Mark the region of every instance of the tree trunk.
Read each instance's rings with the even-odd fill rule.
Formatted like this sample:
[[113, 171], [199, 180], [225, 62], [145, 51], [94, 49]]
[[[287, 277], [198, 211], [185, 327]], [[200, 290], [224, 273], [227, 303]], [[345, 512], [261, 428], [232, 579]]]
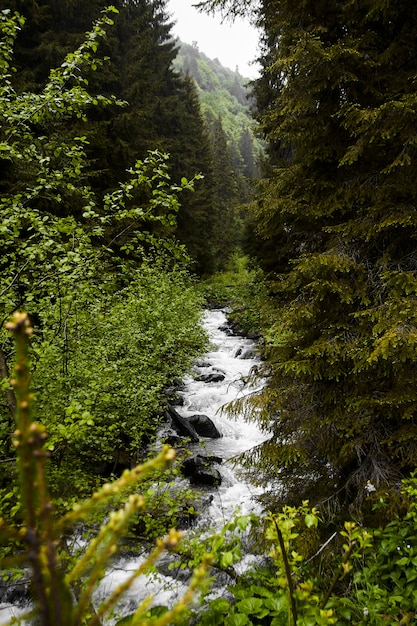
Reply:
[[[9, 388], [5, 392], [7, 405], [10, 412], [12, 418], [14, 419], [16, 412], [16, 398], [14, 390]], [[2, 348], [0, 346], [0, 378], [1, 380], [9, 378], [9, 371], [7, 363], [6, 356]], [[9, 421], [12, 422], [12, 419]]]

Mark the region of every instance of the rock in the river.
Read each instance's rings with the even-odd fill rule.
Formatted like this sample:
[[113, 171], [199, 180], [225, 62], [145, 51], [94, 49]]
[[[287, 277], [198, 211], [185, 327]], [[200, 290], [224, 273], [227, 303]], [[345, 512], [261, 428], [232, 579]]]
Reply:
[[184, 476], [190, 479], [190, 483], [194, 485], [199, 485], [217, 486], [221, 485], [222, 479], [220, 472], [215, 468], [212, 467], [213, 462], [217, 462], [220, 460], [216, 457], [209, 457], [197, 454], [187, 459], [182, 463], [181, 470]]
[[227, 335], [229, 336], [233, 336], [234, 334], [234, 332], [232, 328], [231, 327], [230, 323], [227, 322], [219, 327], [219, 330], [223, 332]]
[[175, 410], [173, 406], [169, 406], [167, 413], [167, 418], [172, 420], [172, 425], [176, 432], [179, 434], [189, 438], [193, 443], [199, 442], [199, 437], [196, 431], [192, 425]]
[[194, 363], [194, 366], [197, 368], [208, 368], [212, 366], [213, 365], [209, 362], [202, 359], [196, 359]]
[[178, 380], [174, 380], [171, 386], [167, 387], [164, 391], [164, 393], [170, 405], [180, 406], [183, 404], [184, 400], [182, 396], [178, 394], [185, 389], [185, 385], [183, 381]]
[[247, 360], [255, 358], [256, 355], [252, 347], [247, 347], [243, 349], [242, 350], [239, 356], [240, 359]]
[[202, 494], [204, 495], [191, 504], [193, 505], [188, 507], [186, 503], [183, 507], [183, 510], [178, 519], [177, 525], [180, 530], [191, 528], [198, 518], [202, 511], [208, 508], [213, 500], [213, 495]]
[[202, 374], [196, 377], [196, 380], [207, 383], [216, 382], [222, 382], [225, 378], [225, 374], [221, 372], [214, 372], [206, 374]]
[[163, 443], [167, 444], [173, 447], [178, 447], [182, 446], [185, 438], [178, 434], [176, 430], [172, 428], [168, 428], [162, 432], [160, 436]]
[[196, 414], [187, 418], [187, 421], [189, 421], [199, 436], [204, 437], [216, 439], [222, 437], [222, 435], [217, 428], [211, 419], [207, 415], [201, 414]]
[[[0, 602], [18, 606], [21, 607], [28, 606], [31, 600], [30, 587], [29, 573], [23, 570], [22, 571], [22, 578], [14, 581], [12, 577], [13, 573], [11, 572], [11, 580], [4, 580], [0, 578]], [[2, 573], [6, 574], [6, 570]]]
[[194, 485], [221, 486], [222, 478], [220, 473], [217, 469], [213, 468], [205, 468], [207, 469], [202, 469], [197, 472], [190, 477], [190, 484]]

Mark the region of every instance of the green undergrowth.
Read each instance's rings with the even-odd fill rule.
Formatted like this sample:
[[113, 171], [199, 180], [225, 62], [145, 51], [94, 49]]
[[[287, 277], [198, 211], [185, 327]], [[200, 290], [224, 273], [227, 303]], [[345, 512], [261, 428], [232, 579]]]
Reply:
[[[307, 626], [332, 624], [349, 625], [412, 624], [416, 621], [417, 587], [417, 477], [413, 476], [403, 482], [402, 493], [407, 502], [406, 511], [381, 527], [374, 529], [364, 527], [352, 521], [347, 521], [336, 531], [325, 526], [317, 509], [310, 507], [306, 500], [300, 507], [284, 507], [280, 513], [264, 515], [263, 519], [242, 517], [226, 526], [217, 540], [212, 542], [213, 561], [220, 567], [232, 574], [226, 593], [208, 601], [194, 613], [195, 623], [204, 626], [256, 626], [260, 625], [277, 626], [289, 625]], [[238, 531], [248, 525], [263, 529], [263, 550], [258, 556], [257, 564], [238, 575], [243, 552], [239, 547], [243, 537]], [[384, 507], [384, 503], [378, 495], [374, 503], [376, 508]]]
[[[93, 593], [129, 533], [138, 513], [158, 518], [163, 500], [159, 500], [157, 478], [165, 474], [165, 485], [169, 478], [175, 453], [167, 446], [156, 457], [123, 474], [117, 481], [103, 485], [89, 498], [76, 504], [63, 516], [59, 515], [51, 501], [45, 464], [48, 458], [48, 438], [45, 428], [31, 419], [32, 396], [26, 346], [33, 332], [27, 315], [17, 312], [8, 326], [17, 340], [17, 356], [11, 384], [17, 395], [16, 427], [13, 438], [19, 477], [15, 491], [21, 495], [23, 520], [0, 521], [0, 534], [3, 551], [1, 569], [5, 578], [14, 576], [16, 568], [29, 567], [32, 573], [33, 606], [23, 618], [13, 618], [11, 623], [20, 624], [24, 618], [29, 623], [69, 626], [102, 626], [114, 612], [121, 597], [139, 575], [154, 571], [162, 553], [168, 550], [174, 553], [170, 568], [187, 571], [189, 589], [173, 607], [152, 606], [158, 598], [148, 598], [132, 613], [118, 622], [126, 626], [145, 625], [257, 626], [351, 624], [415, 624], [417, 596], [417, 476], [413, 475], [401, 484], [401, 511], [376, 528], [367, 528], [350, 520], [334, 530], [324, 524], [319, 511], [306, 501], [298, 507], [285, 506], [281, 511], [260, 516], [240, 515], [226, 523], [219, 532], [192, 533], [186, 539], [172, 528], [164, 539], [155, 538], [164, 527], [156, 525], [153, 531], [155, 542], [144, 562], [139, 564], [126, 583], [117, 588], [98, 607], [93, 604]], [[79, 552], [69, 550], [71, 531], [101, 512], [107, 513], [84, 537], [86, 543]], [[384, 495], [370, 490], [368, 507], [375, 509], [375, 519], [384, 519]], [[227, 580], [227, 591], [216, 598], [216, 583]], [[177, 506], [185, 497], [171, 493], [172, 505]], [[248, 551], [257, 557], [250, 567], [245, 566]], [[152, 488], [146, 486], [146, 480], [154, 481]], [[117, 505], [111, 512], [110, 504]]]
[[[148, 514], [148, 498], [152, 501], [149, 489], [139, 492], [139, 484], [169, 470], [175, 458], [175, 452], [166, 445], [157, 456], [130, 470], [126, 470], [118, 480], [103, 485], [88, 498], [73, 505], [71, 510], [61, 516], [55, 508], [50, 494], [49, 479], [46, 466], [49, 455], [46, 427], [32, 420], [33, 398], [28, 353], [28, 346], [34, 330], [26, 313], [17, 312], [7, 324], [7, 329], [15, 336], [16, 350], [16, 361], [10, 383], [16, 394], [16, 410], [13, 446], [16, 451], [16, 464], [18, 472], [17, 492], [21, 502], [21, 518], [6, 520], [0, 517], [0, 540], [1, 544], [0, 567], [4, 579], [16, 575], [17, 569], [30, 570], [32, 605], [25, 614], [9, 622], [15, 624], [35, 624], [45, 626], [101, 626], [112, 615], [124, 593], [140, 575], [152, 571], [162, 553], [176, 548], [181, 539], [181, 533], [173, 529], [163, 538], [157, 539], [145, 558], [129, 576], [126, 582], [114, 589], [104, 601], [95, 606], [92, 596], [118, 551], [132, 521], [138, 513]], [[131, 625], [151, 623], [162, 626], [176, 621], [184, 612], [196, 589], [200, 587], [205, 576], [206, 564], [196, 568], [191, 578], [188, 591], [167, 613], [150, 621], [144, 616], [151, 603], [150, 597], [141, 603], [130, 621]], [[79, 552], [69, 550], [72, 533], [95, 514], [122, 496], [127, 496], [117, 510], [108, 511], [91, 535], [84, 534], [85, 543]]]
[[262, 271], [252, 265], [248, 257], [237, 252], [231, 256], [225, 270], [217, 273], [202, 282], [201, 286], [204, 297], [210, 305], [227, 308], [230, 321], [235, 324], [239, 330], [248, 335], [259, 336], [261, 329], [260, 312], [260, 305], [266, 294]]

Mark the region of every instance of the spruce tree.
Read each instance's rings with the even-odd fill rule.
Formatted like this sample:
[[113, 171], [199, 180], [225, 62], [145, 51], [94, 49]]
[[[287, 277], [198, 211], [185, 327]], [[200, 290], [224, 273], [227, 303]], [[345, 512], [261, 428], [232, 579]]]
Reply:
[[244, 175], [249, 178], [255, 178], [256, 174], [256, 169], [254, 155], [253, 139], [251, 134], [247, 126], [243, 130], [240, 138], [239, 143], [240, 152], [242, 156], [244, 164]]
[[17, 71], [16, 76], [16, 85], [21, 91], [26, 90], [40, 91], [48, 78], [51, 68], [58, 67], [67, 53], [77, 48], [83, 40], [84, 33], [99, 16], [107, 4], [104, 0], [51, 0], [0, 0], [0, 8], [16, 11], [25, 18], [25, 22], [16, 40], [14, 56]]
[[404, 0], [358, 0], [352, 3], [307, 0], [300, 4], [283, 0], [264, 0], [259, 16], [263, 31], [263, 73], [256, 89], [260, 117], [269, 146], [270, 162], [263, 181], [255, 218], [261, 246], [258, 256], [270, 273], [271, 298], [265, 314], [269, 382], [257, 403], [274, 435], [262, 452], [255, 452], [269, 472], [275, 467], [280, 491], [322, 500], [336, 495], [339, 502], [360, 504], [364, 500], [368, 480], [376, 489], [391, 486], [417, 465], [416, 318], [416, 143], [415, 139], [417, 6]]
[[223, 129], [221, 117], [213, 123], [210, 135], [213, 158], [215, 201], [215, 227], [217, 256], [219, 267], [224, 268], [225, 264], [239, 242], [239, 231], [237, 209], [240, 188], [239, 183], [241, 177], [234, 167], [226, 135]]
[[171, 110], [172, 100], [178, 97], [179, 79], [171, 67], [176, 54], [176, 47], [170, 31], [171, 27], [165, 10], [166, 0], [129, 0], [120, 4], [118, 18], [116, 22], [117, 48], [112, 58], [117, 81], [113, 91], [118, 97], [126, 101], [127, 105], [115, 118], [110, 126], [109, 133], [113, 147], [109, 165], [110, 176], [123, 177], [127, 166], [137, 158], [144, 158], [149, 150], [157, 148], [166, 151], [165, 137], [170, 132], [165, 127], [166, 110]]
[[216, 218], [214, 205], [215, 199], [215, 189], [213, 177], [213, 166], [207, 129], [201, 112], [200, 103], [194, 82], [188, 77], [181, 77], [176, 97], [172, 102], [171, 110], [167, 110], [164, 125], [167, 130], [166, 147], [170, 154], [171, 174], [174, 181], [179, 181], [183, 177], [192, 178], [197, 172], [203, 176], [197, 183], [194, 192], [184, 193], [181, 198], [181, 206], [178, 214], [176, 236], [185, 246], [191, 258], [193, 271], [200, 275], [212, 274], [216, 266], [216, 249], [215, 238]]
[[[120, 101], [126, 102], [125, 106], [95, 106], [85, 113], [87, 118], [79, 121], [67, 120], [67, 136], [86, 136], [85, 149], [90, 163], [84, 174], [85, 180], [97, 195], [101, 196], [130, 177], [127, 169], [139, 159], [143, 161], [151, 150], [157, 149], [171, 155], [171, 174], [173, 181], [179, 183], [182, 177], [191, 178], [200, 171], [206, 176], [200, 183], [196, 193], [184, 195], [177, 235], [186, 244], [199, 272], [213, 270], [213, 252], [211, 248], [211, 197], [209, 144], [204, 130], [196, 95], [191, 93], [189, 84], [173, 70], [172, 64], [177, 52], [166, 7], [166, 0], [117, 0], [113, 3], [119, 12], [100, 49], [107, 58], [98, 72], [88, 74], [88, 88], [91, 94], [113, 95]], [[17, 71], [15, 82], [20, 91], [30, 89], [41, 91], [51, 68], [60, 64], [67, 53], [79, 43], [95, 18], [99, 16], [105, 4], [104, 0], [64, 0], [60, 3], [53, 0], [25, 1], [11, 0], [7, 4], [14, 10], [21, 10], [27, 21], [16, 42]], [[116, 232], [109, 228], [106, 236], [117, 256], [126, 243], [126, 238], [131, 229], [127, 219], [124, 238], [115, 238]], [[126, 205], [133, 207], [145, 204], [148, 199], [139, 190], [132, 190]], [[39, 135], [50, 134], [53, 129], [40, 127]], [[158, 226], [154, 223], [148, 226], [153, 233]], [[175, 219], [169, 229], [172, 235], [175, 230]], [[63, 120], [59, 129], [61, 136], [65, 129]], [[77, 213], [78, 207], [72, 206], [72, 212]], [[12, 176], [6, 170], [5, 177]]]

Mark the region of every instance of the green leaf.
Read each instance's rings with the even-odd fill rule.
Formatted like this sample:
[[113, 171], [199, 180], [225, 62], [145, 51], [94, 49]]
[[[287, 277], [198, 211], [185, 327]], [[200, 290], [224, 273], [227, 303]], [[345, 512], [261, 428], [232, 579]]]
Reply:
[[305, 516], [305, 523], [308, 528], [315, 527], [319, 526], [318, 525], [318, 518], [317, 516], [310, 513]]
[[287, 596], [281, 593], [279, 596], [278, 593], [275, 597], [266, 599], [264, 602], [265, 606], [269, 608], [271, 612], [281, 613], [283, 609], [287, 609], [288, 605], [288, 601]]
[[240, 612], [248, 615], [253, 614], [258, 614], [263, 608], [264, 601], [262, 599], [251, 597], [253, 598], [246, 598], [238, 602], [236, 606]]
[[220, 562], [221, 566], [226, 568], [232, 565], [235, 561], [234, 555], [232, 551], [227, 551], [222, 554], [220, 558]]
[[231, 626], [245, 626], [252, 623], [248, 617], [246, 616], [248, 615], [232, 613], [234, 614], [229, 615], [228, 620], [228, 625]]

